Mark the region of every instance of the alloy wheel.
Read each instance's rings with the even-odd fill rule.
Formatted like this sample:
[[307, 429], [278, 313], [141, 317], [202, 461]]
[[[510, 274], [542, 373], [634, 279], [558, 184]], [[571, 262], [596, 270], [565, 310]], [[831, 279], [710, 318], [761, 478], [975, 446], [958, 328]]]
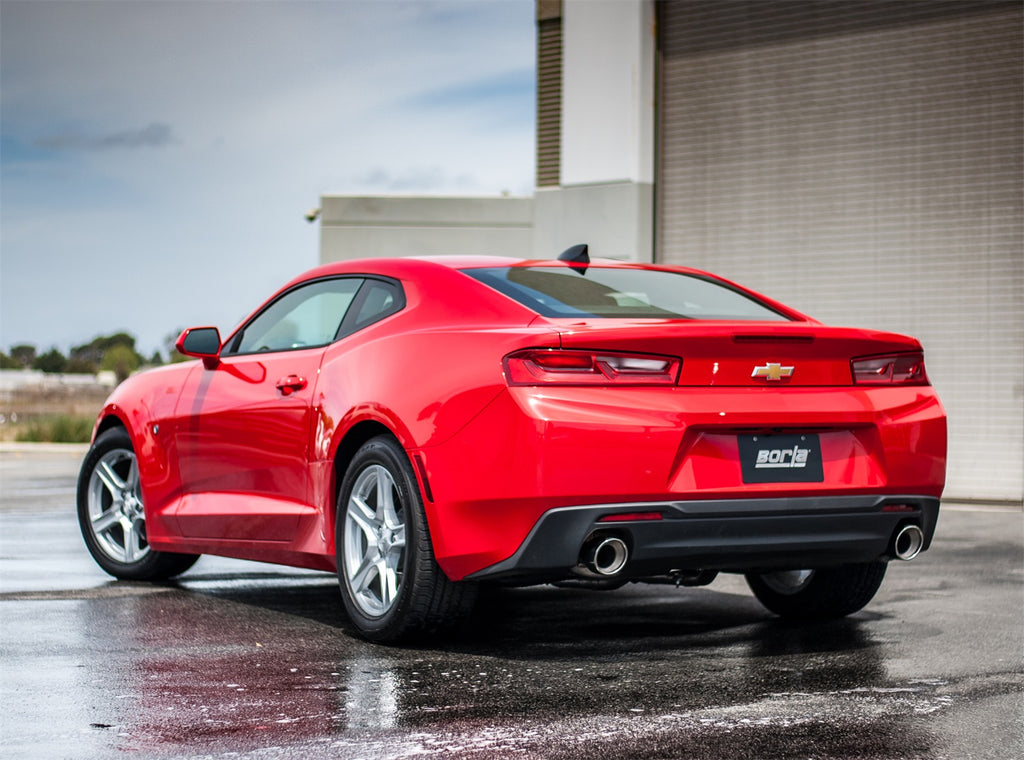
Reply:
[[106, 452], [97, 461], [90, 476], [87, 493], [88, 525], [98, 547], [105, 555], [116, 562], [128, 564], [137, 562], [145, 557], [151, 551], [146, 539], [145, 519], [137, 461], [132, 450], [117, 448]]
[[365, 468], [355, 481], [348, 502], [345, 516], [343, 561], [345, 578], [355, 603], [363, 613], [370, 617], [380, 617], [391, 609], [399, 595], [403, 580], [406, 543], [406, 518], [405, 507], [393, 476], [385, 466], [374, 464]]

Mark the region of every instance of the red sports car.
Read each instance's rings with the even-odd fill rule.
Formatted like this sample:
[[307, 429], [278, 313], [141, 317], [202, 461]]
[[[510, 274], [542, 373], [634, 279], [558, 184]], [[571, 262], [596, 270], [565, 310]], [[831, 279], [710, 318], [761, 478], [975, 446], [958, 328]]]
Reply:
[[180, 353], [199, 359], [138, 374], [117, 387], [100, 415], [78, 484], [78, 513], [86, 545], [101, 568], [121, 579], [164, 579], [183, 572], [205, 553], [337, 572], [347, 614], [356, 632], [375, 641], [407, 640], [441, 631], [465, 615], [479, 589], [489, 584], [565, 583], [611, 589], [636, 580], [705, 585], [719, 572], [744, 573], [757, 599], [778, 615], [801, 618], [839, 617], [861, 609], [874, 596], [891, 558], [911, 559], [931, 544], [944, 483], [946, 440], [945, 414], [926, 376], [921, 345], [912, 338], [871, 330], [831, 327], [712, 274], [683, 268], [594, 260], [579, 245], [556, 260], [447, 257], [349, 261], [320, 266], [286, 284], [224, 340], [213, 326], [187, 329], [177, 341]]

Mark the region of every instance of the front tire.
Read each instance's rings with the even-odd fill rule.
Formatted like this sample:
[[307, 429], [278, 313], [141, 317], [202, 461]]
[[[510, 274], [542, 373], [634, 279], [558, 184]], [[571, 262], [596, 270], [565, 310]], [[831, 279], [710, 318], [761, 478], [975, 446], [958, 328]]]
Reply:
[[137, 459], [127, 432], [122, 428], [112, 428], [99, 435], [87, 454], [80, 471], [77, 490], [77, 513], [80, 527], [87, 549], [100, 567], [115, 578], [130, 580], [165, 580], [186, 571], [198, 560], [200, 556], [156, 551], [149, 546], [146, 534], [145, 517]]
[[784, 618], [798, 620], [824, 620], [842, 617], [858, 611], [869, 603], [881, 585], [888, 565], [884, 562], [869, 562], [812, 570], [793, 570], [746, 574], [746, 580], [754, 595], [767, 609]]
[[451, 628], [468, 613], [475, 598], [476, 588], [474, 583], [450, 581], [436, 563], [417, 481], [403, 449], [391, 436], [379, 436], [369, 441], [358, 450], [347, 471], [339, 492], [335, 536], [337, 569], [343, 602], [352, 627], [364, 638], [381, 643], [395, 643], [428, 637]]

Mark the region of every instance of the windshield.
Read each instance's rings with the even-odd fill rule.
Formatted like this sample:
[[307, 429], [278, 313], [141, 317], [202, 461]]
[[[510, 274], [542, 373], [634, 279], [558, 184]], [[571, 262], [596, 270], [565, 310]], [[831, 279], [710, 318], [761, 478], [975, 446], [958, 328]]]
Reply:
[[461, 270], [466, 274], [512, 298], [543, 316], [555, 318], [625, 318], [724, 320], [789, 321], [787, 317], [766, 304], [719, 281], [697, 275], [662, 270], [590, 267], [539, 267], [498, 267]]

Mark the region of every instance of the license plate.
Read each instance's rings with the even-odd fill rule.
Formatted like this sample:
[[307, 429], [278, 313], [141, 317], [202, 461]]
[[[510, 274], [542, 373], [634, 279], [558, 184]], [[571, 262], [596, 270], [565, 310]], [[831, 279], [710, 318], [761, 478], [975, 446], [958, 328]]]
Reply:
[[823, 482], [824, 478], [819, 438], [817, 434], [775, 434], [769, 435], [739, 435], [738, 440], [743, 482], [752, 484], [760, 483]]

